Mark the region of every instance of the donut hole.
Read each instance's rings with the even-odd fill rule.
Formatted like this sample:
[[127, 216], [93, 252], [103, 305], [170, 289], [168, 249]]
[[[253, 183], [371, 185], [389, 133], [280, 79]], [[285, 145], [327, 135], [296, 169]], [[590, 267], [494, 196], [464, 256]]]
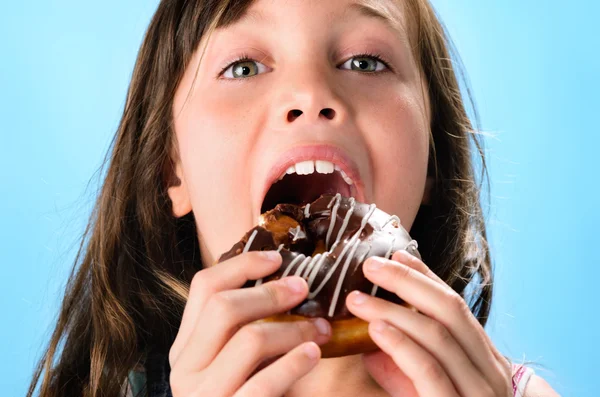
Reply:
[[303, 205], [312, 202], [318, 198], [323, 194], [335, 194], [339, 193], [348, 198], [351, 194], [351, 188], [337, 171], [329, 174], [321, 174], [316, 172], [308, 175], [288, 174], [281, 180], [273, 184], [268, 191], [263, 201], [261, 209], [261, 213], [271, 210], [278, 204], [284, 203], [298, 205]]

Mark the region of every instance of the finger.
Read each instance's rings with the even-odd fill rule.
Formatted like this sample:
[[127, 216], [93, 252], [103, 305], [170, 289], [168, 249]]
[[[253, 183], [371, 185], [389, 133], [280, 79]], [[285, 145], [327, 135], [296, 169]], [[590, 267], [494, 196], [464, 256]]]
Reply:
[[391, 259], [398, 262], [410, 267], [420, 272], [441, 284], [450, 288], [438, 275], [434, 272], [422, 261], [418, 258], [404, 250], [399, 250], [393, 254]]
[[358, 317], [370, 322], [374, 322], [381, 319], [396, 327], [429, 352], [443, 367], [461, 396], [487, 395], [481, 391], [492, 391], [480, 372], [474, 365], [456, 340], [442, 324], [428, 317], [401, 306], [357, 291], [349, 294], [347, 305], [350, 311]]
[[[474, 364], [490, 382], [495, 382], [499, 370], [498, 363], [493, 353], [484, 330], [472, 313], [462, 297], [452, 290], [444, 286], [421, 273], [401, 263], [371, 256], [365, 263], [363, 267], [366, 277], [375, 284], [396, 294], [402, 299], [415, 307], [420, 312], [436, 320], [445, 326]], [[370, 266], [374, 264], [379, 266]]]
[[239, 288], [249, 280], [261, 279], [275, 272], [281, 265], [282, 259], [280, 254], [276, 251], [251, 251], [234, 257], [228, 260], [197, 272], [191, 283], [189, 295], [184, 311], [181, 324], [178, 333], [169, 353], [169, 362], [172, 367], [178, 357], [182, 347], [186, 344], [198, 317], [207, 299], [214, 293], [225, 290]]
[[182, 362], [180, 368], [191, 371], [200, 370], [209, 364], [225, 344], [239, 328], [250, 322], [284, 312], [294, 307], [304, 300], [308, 293], [308, 286], [305, 280], [297, 276], [291, 276], [278, 280], [268, 282], [257, 287], [223, 291], [213, 295], [206, 304], [191, 334], [176, 363]]
[[[241, 386], [257, 367], [266, 359], [286, 353], [304, 342], [313, 341], [320, 345], [324, 344], [330, 339], [331, 327], [325, 319], [320, 318], [313, 321], [274, 322], [257, 322], [247, 325], [240, 329], [221, 351], [207, 369], [210, 379], [216, 384], [224, 385], [219, 395], [230, 395]], [[233, 361], [236, 365], [232, 366]]]
[[[410, 267], [422, 273], [441, 284], [447, 289], [451, 290], [451, 287], [445, 282], [420, 259], [412, 255], [405, 250], [399, 250], [401, 251], [396, 251], [392, 257], [393, 260]], [[495, 347], [488, 334], [484, 332], [484, 335], [487, 343], [497, 360], [504, 363], [506, 360], [502, 355]]]
[[369, 324], [369, 333], [375, 343], [386, 353], [391, 357], [396, 364], [411, 380], [419, 396], [460, 397], [450, 379], [442, 366], [434, 357], [415, 342], [410, 337], [384, 321], [378, 320]]
[[243, 385], [234, 396], [237, 397], [254, 397], [258, 396], [273, 397], [279, 397], [285, 394], [295, 382], [305, 375], [318, 364], [321, 354], [320, 348], [313, 342], [307, 342], [297, 347], [269, 366], [259, 372]]

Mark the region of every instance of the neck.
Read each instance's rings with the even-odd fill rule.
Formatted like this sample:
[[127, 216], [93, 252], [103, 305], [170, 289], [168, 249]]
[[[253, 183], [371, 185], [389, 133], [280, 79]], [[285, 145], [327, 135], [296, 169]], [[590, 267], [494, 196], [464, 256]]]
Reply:
[[299, 397], [320, 395], [327, 396], [374, 396], [389, 396], [375, 381], [369, 374], [365, 367], [360, 355], [349, 356], [336, 358], [322, 359], [318, 365], [306, 375], [297, 381], [289, 391], [285, 394], [285, 397]]

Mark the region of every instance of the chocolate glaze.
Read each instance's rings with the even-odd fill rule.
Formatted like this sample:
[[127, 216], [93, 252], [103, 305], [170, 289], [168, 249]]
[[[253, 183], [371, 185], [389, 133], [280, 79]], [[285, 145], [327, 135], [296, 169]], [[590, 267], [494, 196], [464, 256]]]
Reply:
[[247, 282], [245, 288], [291, 275], [298, 275], [307, 280], [309, 287], [309, 297], [287, 313], [309, 317], [325, 317], [331, 321], [352, 318], [345, 304], [346, 295], [355, 289], [400, 304], [404, 303], [395, 294], [373, 285], [362, 273], [362, 264], [368, 257], [377, 256], [388, 258], [396, 251], [405, 250], [420, 259], [417, 243], [402, 226], [399, 218], [376, 208], [374, 204], [365, 204], [343, 196], [326, 194], [311, 203], [301, 206], [290, 204], [280, 204], [262, 215], [260, 224], [247, 232], [241, 240], [219, 258], [219, 263], [247, 251], [278, 250], [284, 259], [279, 270], [266, 278]]

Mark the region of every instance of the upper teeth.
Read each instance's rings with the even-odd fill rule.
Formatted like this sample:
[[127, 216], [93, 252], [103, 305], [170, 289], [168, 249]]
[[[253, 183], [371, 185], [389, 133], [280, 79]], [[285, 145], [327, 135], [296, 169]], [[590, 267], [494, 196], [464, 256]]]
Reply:
[[334, 170], [340, 173], [342, 177], [347, 184], [352, 185], [353, 182], [340, 167], [328, 161], [320, 160], [308, 160], [306, 161], [299, 162], [289, 167], [278, 179], [281, 180], [287, 174], [296, 173], [300, 175], [306, 175], [311, 174], [315, 172], [315, 169], [318, 173], [325, 174], [329, 174], [334, 172]]

